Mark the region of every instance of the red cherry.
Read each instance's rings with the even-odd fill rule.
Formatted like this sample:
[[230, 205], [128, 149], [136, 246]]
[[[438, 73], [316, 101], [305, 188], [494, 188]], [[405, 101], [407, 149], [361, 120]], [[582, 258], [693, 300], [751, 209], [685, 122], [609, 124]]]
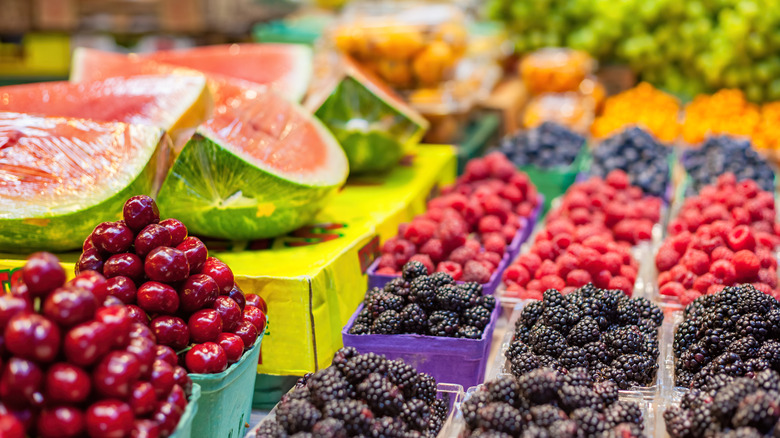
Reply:
[[44, 400], [42, 392], [41, 394], [44, 377], [41, 367], [34, 362], [19, 358], [13, 356], [8, 362], [0, 380], [0, 397], [6, 405], [20, 407], [25, 407], [30, 405], [37, 406], [41, 405]]
[[217, 284], [210, 276], [203, 274], [196, 274], [189, 277], [180, 288], [180, 309], [182, 312], [189, 313], [212, 306], [219, 294]]
[[42, 363], [47, 363], [53, 361], [60, 349], [60, 339], [61, 333], [59, 327], [49, 319], [41, 315], [32, 313], [16, 314], [8, 323], [4, 335], [7, 350], [16, 356]]
[[185, 322], [180, 318], [172, 316], [161, 316], [152, 320], [149, 326], [156, 337], [157, 343], [169, 346], [176, 351], [184, 349], [189, 343], [189, 331]]
[[243, 314], [243, 318], [251, 322], [257, 329], [258, 333], [263, 333], [265, 329], [266, 321], [266, 315], [258, 308], [254, 306], [247, 305], [244, 310]]
[[126, 306], [130, 319], [134, 322], [144, 325], [148, 325], [149, 321], [149, 317], [147, 316], [146, 312], [139, 307], [131, 304]]
[[133, 385], [130, 397], [128, 401], [134, 413], [137, 417], [141, 417], [153, 412], [157, 401], [157, 397], [153, 385], [148, 382], [138, 382]]
[[15, 297], [24, 299], [31, 303], [34, 301], [34, 298], [27, 287], [27, 285], [22, 282], [18, 282], [11, 285], [10, 295]]
[[191, 394], [192, 386], [192, 381], [187, 372], [186, 369], [180, 366], [176, 366], [174, 369], [174, 377], [177, 385], [181, 386], [184, 390], [187, 395]]
[[178, 385], [174, 385], [168, 396], [165, 401], [169, 402], [179, 409], [182, 414], [186, 408], [187, 404], [187, 397], [182, 387]]
[[91, 237], [91, 233], [84, 241], [82, 247], [82, 252], [86, 251], [95, 247], [93, 243]]
[[54, 290], [46, 299], [43, 305], [43, 314], [47, 317], [61, 326], [67, 328], [88, 321], [94, 317], [98, 304], [93, 294], [86, 290], [77, 287], [69, 286], [65, 286]]
[[162, 436], [168, 436], [175, 430], [179, 422], [181, 415], [176, 407], [171, 402], [162, 402], [158, 404], [152, 417], [159, 425]]
[[130, 339], [130, 342], [125, 351], [134, 355], [138, 360], [140, 373], [142, 377], [149, 375], [153, 363], [156, 357], [156, 343], [148, 338], [140, 337]]
[[222, 347], [226, 354], [229, 365], [230, 364], [237, 362], [243, 354], [244, 350], [244, 344], [242, 339], [237, 335], [230, 333], [221, 333], [218, 338], [217, 342]]
[[92, 438], [120, 438], [128, 436], [135, 420], [130, 406], [126, 403], [116, 400], [109, 399], [99, 401], [90, 406], [87, 411], [86, 420], [88, 434]]
[[82, 368], [66, 363], [56, 363], [49, 368], [46, 374], [46, 394], [48, 402], [59, 403], [69, 403], [74, 404], [82, 402], [89, 396], [91, 389], [91, 381], [89, 375]]
[[154, 249], [158, 247], [167, 247], [171, 246], [172, 239], [170, 231], [164, 226], [157, 224], [152, 224], [147, 226], [139, 232], [135, 239], [134, 245], [136, 254], [140, 257], [144, 258]]
[[0, 405], [0, 407], [4, 407], [3, 412], [6, 412], [15, 417], [18, 421], [22, 423], [23, 427], [27, 430], [32, 430], [36, 422], [36, 418], [38, 413], [37, 409], [30, 407], [15, 407], [6, 405], [4, 406]]
[[139, 360], [135, 355], [125, 351], [112, 351], [103, 358], [94, 369], [93, 374], [93, 383], [96, 390], [102, 395], [107, 398], [116, 398], [125, 399], [130, 395], [132, 386], [139, 378], [141, 374]]
[[246, 320], [242, 320], [237, 327], [237, 328], [232, 332], [240, 337], [244, 343], [245, 349], [250, 349], [254, 344], [258, 336], [258, 332], [256, 327], [251, 322]]
[[213, 308], [218, 312], [222, 320], [223, 326], [222, 330], [226, 332], [230, 332], [236, 328], [238, 324], [243, 318], [241, 309], [235, 301], [226, 296], [220, 296], [216, 298]]
[[33, 297], [43, 297], [54, 289], [63, 285], [66, 279], [65, 271], [59, 263], [57, 257], [50, 253], [44, 252], [38, 252], [31, 255], [22, 269], [22, 278]]
[[102, 275], [95, 271], [89, 270], [81, 272], [66, 284], [83, 289], [84, 289], [92, 293], [98, 302], [103, 302], [106, 298], [108, 296], [106, 279]]
[[168, 285], [153, 281], [145, 282], [138, 290], [137, 295], [138, 306], [150, 314], [172, 314], [179, 308], [180, 302], [179, 296], [174, 288]]
[[124, 303], [118, 298], [114, 296], [109, 295], [103, 302], [101, 307], [113, 307], [118, 306], [123, 307]]
[[147, 419], [141, 420], [136, 420], [130, 434], [130, 438], [161, 438], [161, 430], [159, 425], [156, 421]]
[[138, 195], [130, 198], [125, 202], [123, 209], [123, 218], [128, 227], [134, 231], [137, 232], [150, 224], [154, 224], [158, 223], [160, 219], [158, 207], [155, 202], [151, 197], [144, 195]]
[[63, 343], [63, 349], [67, 361], [76, 365], [85, 367], [93, 364], [99, 357], [108, 352], [111, 347], [111, 335], [107, 326], [101, 322], [95, 321], [81, 324], [73, 328], [65, 335]]
[[92, 234], [91, 240], [96, 248], [103, 252], [111, 254], [116, 254], [126, 252], [130, 249], [135, 237], [133, 231], [121, 220], [116, 222], [106, 222], [101, 224], [96, 227]]
[[140, 337], [146, 338], [156, 343], [156, 336], [152, 331], [148, 324], [142, 324], [133, 322], [135, 323], [131, 323], [131, 328], [128, 334], [129, 338], [132, 339]]
[[192, 342], [198, 343], [209, 342], [215, 342], [222, 331], [223, 325], [219, 313], [212, 309], [203, 309], [196, 312], [189, 318], [188, 325]]
[[245, 296], [241, 290], [237, 285], [233, 285], [235, 286], [231, 289], [231, 291], [226, 295], [235, 301], [243, 312], [244, 307], [245, 309], [246, 301]]
[[224, 350], [217, 343], [210, 342], [193, 346], [187, 353], [185, 357], [185, 363], [188, 369], [192, 373], [209, 374], [223, 372], [227, 367], [227, 356]]
[[137, 298], [137, 290], [134, 281], [128, 277], [124, 276], [115, 276], [106, 280], [106, 287], [108, 295], [118, 298], [123, 304], [131, 304], [136, 302]]
[[176, 382], [174, 374], [174, 367], [165, 361], [155, 360], [152, 367], [152, 371], [149, 382], [151, 383], [154, 388], [155, 393], [158, 399], [164, 398], [171, 390]]
[[102, 256], [97, 248], [91, 248], [84, 251], [80, 256], [76, 266], [76, 273], [79, 274], [83, 272], [90, 271], [103, 272], [104, 261]]
[[127, 309], [123, 306], [116, 306], [112, 307], [105, 307], [98, 310], [95, 316], [95, 320], [106, 325], [109, 331], [111, 340], [114, 347], [122, 348], [127, 345], [129, 338], [128, 334], [130, 330], [132, 322], [129, 316]]
[[33, 311], [33, 307], [31, 302], [22, 298], [4, 294], [0, 294], [0, 331], [4, 331], [10, 319], [17, 314]]
[[74, 407], [60, 406], [61, 407], [47, 408], [42, 410], [38, 417], [37, 426], [38, 435], [42, 438], [74, 438], [82, 435], [85, 429], [85, 416], [82, 411]]
[[158, 247], [151, 251], [146, 257], [144, 268], [146, 274], [151, 280], [168, 283], [172, 283], [185, 280], [189, 274], [189, 267], [186, 257], [182, 251], [169, 247]]
[[234, 283], [234, 277], [232, 271], [225, 263], [214, 257], [208, 257], [206, 260], [201, 270], [201, 274], [207, 275], [213, 278], [217, 284], [221, 293], [227, 294], [233, 289]]
[[175, 352], [171, 347], [164, 345], [155, 345], [155, 360], [161, 360], [169, 363], [170, 365], [175, 366], [178, 364], [178, 358]]
[[182, 222], [176, 219], [171, 218], [160, 221], [160, 225], [161, 225], [168, 229], [171, 234], [172, 238], [171, 242], [171, 246], [176, 246], [183, 242], [187, 235], [187, 229]]
[[5, 413], [0, 414], [0, 435], [4, 438], [25, 438], [25, 429], [22, 423], [18, 420], [12, 415]]
[[114, 254], [106, 260], [103, 267], [103, 273], [106, 278], [110, 278], [120, 276], [128, 277], [135, 282], [142, 281], [144, 274], [144, 264], [138, 255], [130, 253]]
[[267, 304], [263, 298], [256, 294], [246, 294], [245, 296], [246, 300], [246, 304], [259, 308], [263, 313], [267, 314]]
[[200, 271], [208, 257], [208, 251], [204, 243], [198, 238], [193, 236], [189, 236], [182, 241], [176, 248], [184, 252], [190, 267], [190, 274], [194, 274]]

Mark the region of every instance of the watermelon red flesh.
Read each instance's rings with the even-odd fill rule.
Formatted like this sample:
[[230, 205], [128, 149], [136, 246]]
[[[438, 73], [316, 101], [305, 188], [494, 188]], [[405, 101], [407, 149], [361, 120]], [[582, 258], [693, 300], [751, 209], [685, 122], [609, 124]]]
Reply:
[[144, 126], [101, 122], [82, 119], [46, 118], [3, 111], [0, 115], [0, 196], [5, 204], [0, 214], [0, 251], [25, 252], [44, 249], [55, 251], [77, 249], [96, 224], [102, 221], [119, 219], [121, 207], [126, 198], [135, 194], [153, 194], [159, 179], [160, 169], [166, 167], [167, 145], [162, 129]]

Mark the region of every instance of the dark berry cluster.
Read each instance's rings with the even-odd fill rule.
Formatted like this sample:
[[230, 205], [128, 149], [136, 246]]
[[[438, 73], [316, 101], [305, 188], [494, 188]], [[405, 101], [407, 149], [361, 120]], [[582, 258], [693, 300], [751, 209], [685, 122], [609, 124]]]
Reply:
[[285, 395], [275, 409], [273, 419], [266, 420], [259, 428], [256, 438], [312, 437], [316, 438], [357, 436], [374, 437], [407, 437], [412, 438], [435, 437], [442, 428], [449, 411], [449, 400], [437, 397], [437, 385], [434, 378], [424, 373], [418, 373], [414, 368], [400, 360], [388, 360], [383, 356], [372, 353], [360, 354], [353, 348], [347, 347], [336, 352], [331, 366], [301, 378], [293, 389]]
[[585, 143], [584, 137], [559, 124], [547, 121], [536, 127], [505, 138], [500, 143], [499, 150], [503, 153], [517, 166], [526, 166], [531, 165], [545, 169], [568, 166], [573, 163]]
[[685, 308], [683, 321], [675, 331], [673, 349], [675, 360], [675, 378], [678, 386], [707, 390], [723, 381], [744, 376], [751, 377], [761, 371], [768, 369], [780, 371], [780, 303], [774, 298], [747, 284], [725, 288], [717, 294], [700, 296]]
[[768, 162], [753, 149], [749, 141], [726, 136], [715, 136], [706, 140], [701, 147], [687, 150], [683, 156], [682, 162], [692, 181], [689, 190], [690, 194], [698, 193], [704, 186], [715, 182], [716, 178], [725, 173], [733, 173], [738, 181], [747, 180], [753, 180], [764, 190], [770, 191], [774, 190], [774, 173]]
[[482, 386], [462, 403], [462, 412], [470, 437], [623, 437], [627, 438], [643, 436], [643, 415], [639, 405], [633, 402], [618, 401], [618, 386], [611, 381], [595, 382], [585, 373], [576, 372], [565, 374], [550, 368], [539, 368], [516, 379], [510, 376], [503, 376]]
[[456, 337], [472, 339], [481, 339], [485, 328], [489, 323], [496, 303], [494, 296], [482, 295], [482, 286], [478, 283], [456, 283], [449, 274], [442, 272], [426, 275], [426, 267], [421, 262], [411, 261], [403, 267], [403, 276], [389, 282], [381, 289], [375, 288], [367, 292], [364, 301], [364, 306], [350, 330], [349, 334], [419, 334], [443, 337]]
[[574, 370], [596, 381], [613, 381], [622, 389], [652, 385], [658, 368], [658, 330], [663, 320], [663, 314], [659, 307], [644, 298], [629, 298], [619, 290], [599, 289], [589, 284], [567, 295], [552, 289], [545, 292], [542, 300], [529, 303], [516, 323], [514, 337], [506, 353], [513, 375], [520, 377], [532, 370], [542, 367], [551, 367], [571, 374]]
[[667, 431], [671, 438], [695, 438], [706, 437], [755, 438], [777, 436], [780, 431], [780, 374], [773, 370], [764, 370], [756, 373], [753, 378], [741, 377], [718, 380], [708, 391], [692, 390], [683, 396], [680, 404], [668, 408], [664, 413]]

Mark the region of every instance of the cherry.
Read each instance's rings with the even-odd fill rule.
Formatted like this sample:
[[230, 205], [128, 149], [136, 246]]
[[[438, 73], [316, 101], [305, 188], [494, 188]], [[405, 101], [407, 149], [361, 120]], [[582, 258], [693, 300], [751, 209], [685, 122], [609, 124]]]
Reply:
[[31, 255], [22, 269], [22, 278], [33, 297], [43, 297], [52, 290], [63, 285], [66, 279], [65, 271], [59, 263], [57, 257], [50, 253], [44, 252], [38, 252]]
[[151, 383], [154, 388], [155, 393], [158, 399], [164, 398], [171, 390], [176, 382], [174, 374], [174, 367], [170, 364], [161, 360], [155, 360], [152, 367], [152, 371], [149, 382]]
[[102, 256], [97, 248], [93, 248], [83, 252], [80, 256], [76, 266], [76, 273], [78, 274], [87, 271], [91, 271], [102, 272], [104, 263]]
[[92, 438], [119, 438], [128, 436], [133, 426], [135, 420], [130, 406], [126, 403], [116, 400], [109, 399], [96, 402], [87, 409], [86, 420], [88, 434]]
[[226, 354], [228, 363], [231, 364], [237, 362], [243, 354], [244, 348], [243, 340], [237, 335], [230, 333], [221, 333], [218, 338], [217, 342], [222, 347]]
[[111, 332], [106, 325], [98, 321], [91, 321], [91, 322], [80, 324], [73, 328], [65, 335], [63, 343], [63, 349], [67, 361], [79, 366], [91, 366], [99, 357], [108, 352], [111, 346]]
[[82, 247], [82, 252], [86, 251], [95, 247], [93, 243], [91, 237], [91, 233], [84, 241]]
[[225, 263], [214, 257], [210, 257], [206, 259], [200, 272], [213, 278], [217, 284], [221, 293], [229, 293], [232, 289], [234, 285], [234, 277], [232, 271]]
[[131, 323], [131, 328], [128, 335], [131, 340], [139, 337], [146, 338], [156, 343], [156, 336], [152, 331], [148, 324], [142, 324], [134, 322], [135, 323]]
[[145, 257], [154, 249], [158, 247], [167, 247], [171, 246], [172, 238], [170, 231], [164, 226], [157, 224], [152, 224], [147, 226], [139, 232], [135, 239], [134, 245], [136, 254], [140, 257]]
[[223, 325], [223, 331], [230, 332], [235, 329], [242, 318], [242, 311], [238, 304], [230, 298], [226, 296], [218, 296], [215, 301], [213, 307], [221, 317]]
[[96, 390], [102, 395], [108, 398], [115, 398], [126, 399], [130, 394], [132, 385], [140, 378], [141, 373], [139, 360], [135, 355], [125, 351], [112, 351], [102, 358], [93, 371], [93, 383]]
[[134, 424], [130, 434], [130, 438], [161, 438], [161, 430], [159, 425], [156, 421], [147, 419], [143, 419], [141, 420], [136, 420]]
[[124, 306], [124, 303], [118, 298], [114, 296], [110, 295], [103, 301], [101, 308], [102, 307], [109, 307], [120, 306]]
[[161, 313], [162, 314], [172, 314], [179, 308], [180, 302], [179, 295], [174, 288], [168, 285], [154, 281], [145, 282], [138, 290], [137, 297], [138, 306], [142, 309], [151, 314]]
[[161, 316], [152, 320], [149, 326], [156, 337], [157, 343], [169, 346], [176, 351], [183, 349], [189, 344], [189, 331], [185, 322], [180, 318], [172, 316]]
[[177, 385], [183, 388], [186, 394], [191, 394], [192, 386], [192, 381], [187, 372], [186, 369], [180, 366], [176, 366], [174, 369], [174, 377]]
[[190, 333], [191, 341], [196, 343], [211, 342], [215, 342], [222, 331], [222, 321], [220, 316], [214, 309], [203, 309], [196, 312], [189, 318], [188, 325]]
[[47, 363], [53, 361], [60, 349], [60, 339], [61, 333], [59, 327], [49, 319], [41, 315], [33, 313], [20, 313], [10, 319], [5, 330], [4, 335], [7, 350], [18, 357], [35, 361], [41, 363]]
[[153, 363], [156, 358], [156, 346], [155, 342], [147, 338], [141, 337], [132, 338], [125, 351], [134, 355], [138, 360], [140, 373], [142, 377], [149, 375]]
[[22, 423], [18, 420], [12, 415], [5, 413], [0, 414], [0, 435], [4, 438], [25, 438], [25, 429]]
[[33, 307], [31, 301], [18, 297], [10, 295], [0, 294], [0, 331], [4, 331], [10, 319], [17, 314], [33, 311]]
[[130, 319], [134, 322], [144, 325], [148, 325], [149, 319], [145, 311], [139, 307], [131, 304], [126, 306]]
[[237, 327], [233, 332], [241, 338], [244, 343], [245, 349], [250, 349], [254, 344], [258, 336], [258, 332], [256, 327], [251, 322], [246, 320], [242, 320]]
[[175, 384], [170, 392], [167, 397], [165, 401], [169, 402], [179, 409], [182, 414], [186, 408], [187, 404], [187, 397], [184, 391], [181, 386]]
[[11, 286], [11, 296], [24, 299], [29, 302], [32, 303], [35, 297], [33, 297], [28, 288], [27, 285], [20, 281]]
[[190, 274], [194, 274], [199, 272], [208, 258], [208, 251], [204, 243], [198, 238], [193, 236], [189, 236], [182, 241], [176, 248], [184, 252], [190, 267]]
[[108, 295], [106, 279], [102, 275], [95, 271], [89, 270], [82, 271], [66, 284], [67, 285], [84, 289], [92, 293], [98, 302], [103, 302]]
[[128, 227], [134, 231], [137, 232], [150, 224], [155, 224], [159, 222], [160, 218], [158, 207], [155, 202], [151, 197], [144, 195], [138, 195], [130, 198], [125, 202], [123, 209], [123, 218]]
[[142, 281], [144, 274], [144, 264], [138, 255], [130, 253], [122, 253], [120, 254], [114, 254], [105, 261], [103, 268], [103, 273], [106, 278], [110, 278], [120, 276], [128, 277], [135, 282]]
[[235, 301], [243, 312], [244, 307], [245, 309], [246, 301], [245, 296], [241, 290], [237, 285], [233, 285], [235, 286], [231, 289], [231, 291], [226, 295]]
[[72, 286], [65, 286], [54, 290], [46, 299], [43, 305], [43, 314], [50, 319], [63, 327], [68, 328], [89, 320], [94, 317], [98, 304], [93, 294], [86, 290]]
[[48, 402], [59, 403], [69, 403], [73, 404], [82, 402], [89, 396], [91, 389], [91, 381], [89, 375], [82, 368], [66, 363], [56, 363], [49, 368], [45, 377], [46, 397]]
[[26, 430], [32, 430], [35, 424], [38, 410], [28, 407], [16, 407], [6, 406], [7, 412], [16, 418], [20, 422]]
[[187, 236], [187, 228], [183, 223], [176, 219], [169, 218], [164, 220], [160, 221], [160, 225], [161, 225], [168, 229], [172, 237], [171, 246], [177, 246], [184, 241]]
[[115, 276], [106, 280], [106, 288], [108, 295], [118, 298], [123, 304], [131, 304], [136, 302], [137, 298], [137, 290], [134, 281], [128, 277], [124, 276]]
[[247, 305], [243, 311], [243, 315], [244, 319], [250, 321], [257, 329], [258, 333], [264, 332], [266, 323], [266, 315], [258, 308], [254, 306]]
[[153, 385], [149, 382], [138, 382], [133, 385], [130, 397], [128, 401], [134, 413], [137, 417], [141, 417], [153, 412], [157, 399]]
[[160, 431], [163, 436], [168, 436], [175, 430], [179, 422], [181, 415], [176, 407], [171, 402], [163, 402], [159, 403], [152, 417], [159, 425]]
[[133, 231], [121, 220], [116, 222], [105, 222], [97, 226], [93, 231], [91, 239], [95, 247], [101, 251], [111, 254], [115, 254], [127, 252], [133, 243], [135, 237]]
[[246, 304], [259, 308], [263, 313], [267, 314], [267, 304], [263, 298], [256, 294], [246, 294], [245, 296], [246, 300]]
[[105, 324], [109, 331], [113, 346], [121, 348], [127, 345], [129, 338], [128, 334], [130, 330], [132, 322], [129, 316], [127, 309], [123, 306], [115, 306], [113, 307], [105, 307], [98, 310], [95, 316], [95, 320]]
[[43, 403], [44, 398], [41, 392], [44, 378], [43, 372], [40, 366], [34, 362], [26, 360], [21, 358], [13, 357], [8, 362], [0, 380], [0, 398], [6, 403], [13, 406], [24, 407], [31, 405], [38, 406]]
[[77, 408], [65, 406], [43, 409], [39, 415], [37, 423], [37, 427], [38, 435], [42, 438], [71, 438], [81, 436], [85, 429], [85, 416], [83, 412]]
[[178, 358], [175, 352], [171, 347], [164, 345], [155, 345], [155, 360], [161, 360], [169, 363], [170, 365], [175, 366], [178, 364]]
[[210, 276], [203, 274], [196, 274], [189, 277], [184, 283], [180, 289], [180, 309], [182, 312], [189, 313], [212, 306], [219, 294], [217, 284]]
[[182, 251], [169, 247], [158, 247], [151, 251], [146, 257], [144, 268], [146, 274], [151, 280], [168, 283], [172, 283], [185, 280], [189, 273], [189, 267], [186, 257]]
[[185, 363], [188, 370], [192, 373], [198, 373], [205, 374], [218, 373], [224, 371], [227, 367], [227, 356], [224, 350], [217, 344], [213, 342], [207, 342], [202, 344], [198, 344], [192, 347], [187, 353], [185, 357]]

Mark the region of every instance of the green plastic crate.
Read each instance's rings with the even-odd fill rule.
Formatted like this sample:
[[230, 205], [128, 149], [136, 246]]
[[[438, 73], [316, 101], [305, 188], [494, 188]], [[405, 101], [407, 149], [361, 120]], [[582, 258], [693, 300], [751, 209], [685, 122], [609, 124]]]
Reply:
[[216, 374], [190, 374], [191, 379], [201, 387], [201, 396], [197, 413], [192, 424], [192, 438], [242, 438], [246, 433], [246, 425], [249, 421], [252, 407], [252, 400], [263, 333], [260, 334], [253, 348], [244, 354], [238, 362], [232, 365], [224, 372]]
[[556, 167], [551, 169], [543, 169], [536, 166], [520, 166], [519, 169], [527, 174], [537, 188], [538, 192], [544, 195], [544, 214], [548, 211], [553, 201], [564, 193], [574, 182], [579, 171], [583, 161], [587, 159], [588, 153], [587, 144], [583, 144], [582, 148], [571, 164], [567, 166]]
[[292, 388], [300, 377], [298, 376], [282, 376], [263, 374], [258, 374], [255, 385], [253, 401], [253, 409], [264, 410], [270, 410], [279, 402], [282, 396]]
[[500, 119], [497, 114], [487, 113], [470, 122], [466, 128], [464, 138], [457, 148], [457, 169], [458, 175], [462, 174], [468, 161], [476, 157], [483, 155], [489, 145], [497, 136], [500, 123]]
[[191, 395], [188, 401], [188, 404], [179, 422], [175, 431], [171, 434], [169, 438], [190, 438], [192, 435], [192, 427], [194, 418], [197, 414], [198, 410], [198, 405], [201, 394], [201, 389], [200, 385], [193, 383]]

